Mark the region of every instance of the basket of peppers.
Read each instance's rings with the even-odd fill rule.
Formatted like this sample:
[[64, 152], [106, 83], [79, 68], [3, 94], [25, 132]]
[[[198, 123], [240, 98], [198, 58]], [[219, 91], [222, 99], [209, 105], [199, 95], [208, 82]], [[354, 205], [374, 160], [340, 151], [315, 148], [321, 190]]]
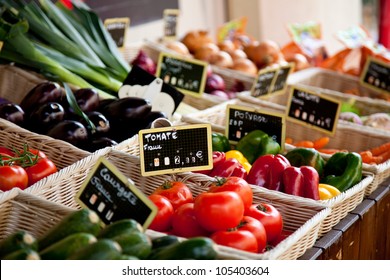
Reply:
[[282, 195], [295, 196], [299, 199], [307, 199], [314, 200], [321, 205], [331, 208], [332, 212], [324, 221], [319, 233], [319, 237], [327, 232], [359, 204], [364, 198], [365, 189], [374, 180], [374, 174], [363, 172], [361, 155], [354, 152], [338, 152], [325, 159], [317, 150], [310, 148], [294, 148], [283, 154], [278, 143], [262, 131], [254, 130], [243, 137], [235, 147], [231, 146], [228, 140], [223, 134], [214, 132], [212, 136], [214, 168], [210, 170], [201, 172], [212, 177], [240, 176], [249, 183], [255, 186], [278, 192]]

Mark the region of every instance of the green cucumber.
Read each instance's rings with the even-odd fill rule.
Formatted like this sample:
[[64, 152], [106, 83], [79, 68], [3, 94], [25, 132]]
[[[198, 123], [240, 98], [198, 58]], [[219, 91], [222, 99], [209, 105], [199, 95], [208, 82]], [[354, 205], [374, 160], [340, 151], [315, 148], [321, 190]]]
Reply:
[[152, 244], [151, 240], [146, 234], [139, 232], [135, 232], [137, 231], [127, 234], [123, 234], [115, 237], [112, 240], [116, 241], [122, 247], [123, 253], [124, 254], [134, 256], [140, 259], [145, 259], [150, 253], [152, 248]]
[[34, 250], [30, 248], [24, 248], [17, 250], [7, 255], [2, 258], [4, 260], [40, 260], [40, 256], [37, 251]]
[[84, 247], [97, 241], [97, 238], [93, 235], [89, 233], [74, 233], [54, 243], [47, 247], [43, 250], [39, 252], [41, 259], [46, 260], [64, 260], [76, 252]]
[[119, 235], [121, 235], [125, 233], [130, 233], [134, 231], [143, 232], [143, 229], [141, 225], [136, 220], [130, 219], [123, 219], [116, 221], [106, 226], [99, 232], [98, 237], [99, 238], [107, 238], [109, 239]]
[[75, 253], [68, 257], [68, 260], [111, 260], [118, 259], [122, 253], [122, 249], [120, 245], [116, 242], [110, 239], [101, 239], [96, 242], [86, 246], [79, 250]]
[[152, 239], [152, 250], [154, 250], [162, 248], [172, 244], [178, 243], [179, 242], [179, 238], [177, 236], [173, 235], [166, 235]]
[[38, 242], [36, 238], [26, 231], [21, 230], [17, 232], [14, 232], [16, 233], [10, 235], [6, 238], [1, 241], [0, 242], [0, 258], [1, 258], [6, 255], [17, 250], [25, 248], [30, 248], [34, 250], [38, 250]]
[[149, 259], [160, 260], [182, 260], [186, 259], [203, 260], [207, 260], [216, 259], [217, 255], [217, 252], [215, 248], [215, 244], [210, 238], [204, 237], [194, 237], [181, 242], [169, 245], [159, 250], [154, 251], [149, 257]]
[[69, 235], [76, 233], [81, 232], [89, 233], [95, 235], [99, 232], [101, 227], [100, 223], [101, 221], [97, 214], [93, 211], [86, 208], [73, 212], [65, 217], [39, 240], [39, 250], [41, 251], [50, 245], [55, 243]]

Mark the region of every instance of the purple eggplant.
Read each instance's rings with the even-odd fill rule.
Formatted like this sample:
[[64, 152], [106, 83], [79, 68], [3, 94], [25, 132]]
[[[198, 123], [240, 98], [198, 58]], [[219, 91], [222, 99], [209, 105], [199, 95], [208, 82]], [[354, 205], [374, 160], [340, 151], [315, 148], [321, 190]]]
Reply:
[[65, 111], [63, 107], [60, 103], [54, 102], [47, 102], [49, 103], [43, 104], [32, 111], [27, 122], [27, 127], [31, 130], [35, 132], [45, 134], [52, 127], [58, 123], [64, 120], [65, 116]]
[[53, 138], [62, 140], [82, 149], [85, 149], [89, 142], [88, 132], [86, 127], [82, 123], [72, 120], [65, 120], [60, 122], [51, 128], [47, 133], [47, 135]]
[[0, 118], [6, 119], [7, 120], [19, 126], [24, 126], [25, 114], [24, 110], [17, 104], [11, 103], [4, 103], [0, 105]]
[[33, 110], [43, 104], [50, 102], [55, 102], [62, 103], [66, 102], [66, 97], [65, 93], [58, 83], [52, 82], [44, 82], [37, 85], [28, 92], [21, 102], [20, 105], [27, 115], [33, 111]]
[[128, 97], [124, 98], [118, 99], [108, 104], [102, 109], [102, 113], [112, 122], [117, 121], [124, 121], [141, 120], [148, 115], [151, 111], [152, 107], [151, 103], [147, 100], [142, 98], [136, 97]]
[[73, 93], [77, 101], [78, 105], [83, 112], [89, 112], [97, 110], [97, 109], [99, 105], [99, 95], [97, 90], [96, 89], [88, 88], [82, 88], [77, 90]]

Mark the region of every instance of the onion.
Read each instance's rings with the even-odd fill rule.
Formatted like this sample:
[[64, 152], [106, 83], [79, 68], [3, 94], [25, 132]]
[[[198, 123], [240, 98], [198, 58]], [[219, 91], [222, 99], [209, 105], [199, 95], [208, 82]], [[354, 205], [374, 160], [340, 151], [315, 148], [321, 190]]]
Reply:
[[226, 100], [230, 99], [228, 94], [224, 91], [220, 90], [215, 90], [211, 92], [208, 94], [219, 97], [225, 100]]
[[231, 53], [235, 50], [236, 50], [236, 46], [234, 45], [233, 41], [229, 40], [224, 40], [224, 41], [217, 44], [219, 48], [221, 51], [225, 51], [230, 54]]
[[156, 73], [156, 65], [154, 62], [144, 51], [140, 50], [138, 53], [137, 57], [129, 64], [133, 65], [137, 65], [138, 66], [149, 73], [153, 75]]
[[339, 119], [342, 120], [354, 123], [361, 125], [363, 124], [363, 123], [360, 117], [356, 113], [350, 112], [341, 112], [339, 115]]
[[206, 81], [205, 90], [206, 93], [211, 93], [212, 91], [219, 90], [224, 91], [225, 89], [225, 82], [221, 76], [215, 73], [212, 73], [211, 75], [207, 77]]
[[182, 38], [181, 42], [186, 45], [190, 53], [195, 53], [196, 50], [202, 46], [208, 43], [212, 43], [213, 39], [209, 36], [208, 32], [203, 30], [198, 30], [196, 31], [191, 31], [185, 34], [186, 35]]
[[166, 43], [166, 47], [178, 53], [186, 56], [190, 55], [190, 53], [186, 45], [179, 41], [170, 41]]
[[250, 45], [253, 40], [248, 36], [243, 34], [238, 34], [234, 36], [232, 40], [233, 42], [233, 43], [237, 49], [242, 49], [249, 45]]
[[229, 68], [233, 66], [233, 60], [232, 58], [227, 52], [223, 51], [219, 51], [211, 57], [211, 59], [210, 63], [216, 66], [227, 68]]
[[299, 53], [295, 53], [297, 54], [294, 54], [290, 57], [286, 58], [287, 61], [290, 62], [294, 63], [294, 71], [299, 71], [310, 67], [310, 66], [309, 62], [305, 56]]
[[256, 64], [258, 68], [263, 68], [278, 61], [282, 55], [280, 48], [277, 43], [271, 40], [265, 40], [261, 42], [256, 41], [245, 47], [244, 50], [250, 60], [251, 60]]
[[368, 117], [364, 122], [364, 125], [370, 126], [376, 128], [388, 130], [390, 130], [390, 115], [387, 113], [376, 113], [369, 116]]
[[232, 55], [231, 56], [233, 60], [234, 61], [241, 58], [247, 58], [247, 56], [245, 52], [241, 49], [237, 49], [232, 52], [228, 54]]
[[217, 54], [219, 51], [219, 49], [217, 45], [213, 43], [206, 43], [195, 51], [194, 57], [197, 59], [211, 63], [213, 56]]
[[255, 76], [257, 75], [258, 71], [258, 69], [256, 65], [250, 60], [246, 58], [243, 58], [235, 60], [233, 65], [231, 68], [231, 69], [244, 72], [250, 75]]

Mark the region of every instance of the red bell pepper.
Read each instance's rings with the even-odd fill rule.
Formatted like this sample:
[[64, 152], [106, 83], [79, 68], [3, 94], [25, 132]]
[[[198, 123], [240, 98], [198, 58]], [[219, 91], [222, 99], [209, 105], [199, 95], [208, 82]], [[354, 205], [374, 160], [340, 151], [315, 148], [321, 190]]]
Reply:
[[241, 165], [237, 159], [233, 158], [229, 158], [224, 161], [220, 162], [219, 164], [215, 165], [211, 171], [208, 175], [212, 177], [218, 176], [219, 177], [227, 177], [234, 176], [242, 178], [246, 179], [245, 178], [247, 173], [243, 166]]
[[226, 157], [224, 152], [217, 151], [213, 151], [212, 156], [213, 163], [213, 167], [212, 169], [206, 170], [194, 171], [195, 173], [199, 173], [203, 174], [208, 175], [212, 172], [213, 168], [218, 165], [226, 160]]
[[298, 196], [319, 200], [319, 175], [317, 171], [314, 167], [307, 166], [295, 167], [291, 166], [286, 168], [283, 172], [282, 177], [282, 181], [285, 193]]
[[224, 152], [217, 151], [213, 151], [213, 167], [211, 170], [207, 170], [195, 171], [197, 173], [201, 173], [213, 177], [217, 176], [218, 177], [227, 177], [234, 176], [239, 177], [245, 179], [247, 174], [247, 173], [245, 169], [238, 160], [234, 158], [230, 158], [226, 159], [226, 156]]
[[258, 157], [253, 164], [248, 174], [246, 179], [248, 183], [264, 187], [269, 189], [274, 190], [282, 191], [282, 174], [285, 169], [290, 166], [289, 162], [283, 155], [279, 154], [275, 155], [271, 154], [269, 154]]

